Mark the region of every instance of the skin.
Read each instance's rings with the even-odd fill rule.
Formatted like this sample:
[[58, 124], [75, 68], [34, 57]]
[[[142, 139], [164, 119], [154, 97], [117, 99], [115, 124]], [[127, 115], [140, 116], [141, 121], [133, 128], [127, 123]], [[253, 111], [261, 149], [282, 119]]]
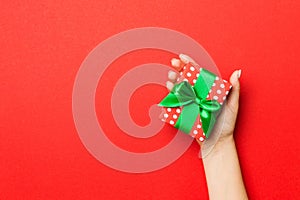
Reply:
[[[248, 199], [241, 172], [233, 134], [238, 112], [240, 87], [239, 79], [241, 75], [241, 70], [235, 70], [230, 77], [230, 82], [233, 86], [220, 114], [219, 117], [224, 117], [224, 121], [218, 120], [213, 130], [212, 135], [217, 132], [221, 134], [215, 145], [209, 154], [203, 158], [203, 163], [205, 171], [209, 196], [211, 200], [241, 200]], [[188, 63], [192, 63], [194, 66], [198, 66], [194, 60], [188, 56], [180, 53], [180, 59], [175, 58], [170, 61], [176, 71], [180, 71], [183, 66]], [[167, 81], [166, 86], [171, 91], [178, 77], [178, 73], [171, 71], [168, 74], [169, 81]], [[197, 141], [201, 147], [202, 143], [203, 142]]]

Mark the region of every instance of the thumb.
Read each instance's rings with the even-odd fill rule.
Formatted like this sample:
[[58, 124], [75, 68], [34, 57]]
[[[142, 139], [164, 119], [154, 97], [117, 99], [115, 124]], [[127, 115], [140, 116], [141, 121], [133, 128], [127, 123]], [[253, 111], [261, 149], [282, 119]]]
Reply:
[[230, 78], [230, 82], [232, 85], [233, 86], [227, 101], [227, 105], [234, 111], [237, 111], [239, 102], [240, 86], [239, 79], [241, 75], [241, 70], [237, 70], [233, 72]]

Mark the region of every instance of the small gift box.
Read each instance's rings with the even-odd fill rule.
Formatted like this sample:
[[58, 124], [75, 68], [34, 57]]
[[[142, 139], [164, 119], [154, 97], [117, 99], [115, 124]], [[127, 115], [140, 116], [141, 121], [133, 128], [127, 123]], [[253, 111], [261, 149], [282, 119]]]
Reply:
[[170, 93], [160, 102], [159, 106], [163, 106], [162, 120], [189, 135], [203, 142], [205, 138], [208, 138], [213, 128], [222, 105], [232, 86], [228, 81], [222, 79], [208, 70], [194, 66], [190, 62], [184, 66], [180, 72], [180, 76], [178, 79], [178, 83], [174, 85], [174, 86]]

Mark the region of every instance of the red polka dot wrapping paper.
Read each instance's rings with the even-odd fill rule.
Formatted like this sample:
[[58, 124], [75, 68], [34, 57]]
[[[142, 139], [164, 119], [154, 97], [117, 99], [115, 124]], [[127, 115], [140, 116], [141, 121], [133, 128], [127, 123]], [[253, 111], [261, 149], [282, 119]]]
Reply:
[[[206, 98], [206, 100], [216, 100], [222, 106], [232, 86], [228, 81], [224, 80], [218, 76], [216, 76], [213, 84], [212, 85]], [[191, 86], [194, 86], [198, 78], [201, 73], [203, 68], [197, 66], [193, 66], [191, 63], [187, 63], [180, 71], [180, 77], [177, 79], [178, 83], [183, 81], [187, 81]], [[173, 126], [175, 126], [181, 114], [183, 107], [163, 107], [162, 109], [161, 120]], [[207, 136], [202, 127], [201, 117], [198, 115], [192, 128], [188, 134], [192, 137], [202, 142], [204, 141]]]

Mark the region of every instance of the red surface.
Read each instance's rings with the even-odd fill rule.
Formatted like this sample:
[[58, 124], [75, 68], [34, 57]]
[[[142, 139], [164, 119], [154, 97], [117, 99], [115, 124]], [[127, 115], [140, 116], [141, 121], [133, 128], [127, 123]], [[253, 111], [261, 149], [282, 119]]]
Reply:
[[[246, 187], [251, 199], [297, 199], [300, 192], [299, 176], [300, 150], [300, 136], [298, 127], [299, 97], [299, 82], [300, 6], [298, 0], [270, 1], [180, 1], [174, 3], [163, 1], [148, 3], [144, 1], [92, 1], [66, 1], [1, 1], [0, 16], [0, 78], [1, 82], [0, 125], [0, 199], [170, 199], [208, 199], [202, 162], [197, 158], [198, 147], [195, 142], [182, 157], [171, 165], [161, 170], [145, 174], [129, 174], [113, 170], [105, 166], [92, 157], [83, 146], [76, 132], [72, 117], [71, 100], [73, 83], [81, 62], [96, 45], [110, 36], [128, 29], [147, 26], [165, 27], [179, 31], [192, 37], [205, 47], [216, 63], [226, 79], [234, 69], [242, 68], [241, 108], [236, 131], [236, 140]], [[172, 55], [164, 52], [148, 50], [126, 55], [110, 66], [112, 73], [121, 64], [119, 75], [137, 64], [152, 62], [158, 62], [167, 64]], [[143, 141], [130, 139], [118, 132], [119, 136], [111, 136], [112, 141], [122, 147], [138, 152], [155, 150], [166, 144], [172, 137], [172, 129], [165, 129], [165, 133]], [[137, 106], [131, 105], [133, 116], [137, 123], [146, 124], [149, 119], [136, 116], [134, 111], [141, 109], [146, 111], [149, 105], [158, 101], [166, 92], [164, 88], [158, 87], [158, 96], [151, 96], [142, 104]], [[153, 91], [157, 88], [148, 86], [137, 91], [133, 97], [133, 101], [140, 101], [146, 92]], [[115, 76], [107, 70], [107, 81]], [[114, 122], [107, 122], [115, 130]]]

